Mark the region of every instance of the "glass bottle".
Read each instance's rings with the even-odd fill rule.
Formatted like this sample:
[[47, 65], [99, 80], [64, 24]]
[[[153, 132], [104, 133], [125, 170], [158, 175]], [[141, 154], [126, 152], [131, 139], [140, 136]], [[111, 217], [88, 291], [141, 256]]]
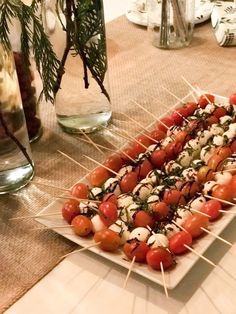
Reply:
[[[81, 131], [90, 132], [94, 131], [107, 124], [111, 118], [110, 89], [109, 84], [106, 42], [103, 2], [102, 0], [96, 0], [89, 3], [85, 0], [81, 0], [78, 9], [83, 11], [80, 16], [78, 28], [77, 27], [78, 48], [84, 46], [79, 55], [75, 55], [72, 50], [66, 54], [66, 45], [68, 38], [68, 33], [64, 30], [68, 28], [69, 23], [66, 19], [66, 8], [61, 8], [61, 13], [55, 10], [55, 1], [50, 0], [46, 1], [43, 9], [45, 26], [59, 60], [63, 60], [66, 55], [66, 60], [60, 86], [56, 94], [55, 101], [55, 109], [58, 123], [64, 131], [71, 133], [76, 133]], [[77, 40], [75, 38], [69, 40]], [[87, 61], [85, 62], [84, 56]]]
[[12, 53], [0, 44], [0, 194], [4, 194], [18, 189], [27, 184], [32, 177], [34, 172], [34, 167], [32, 159], [25, 119], [20, 93], [14, 61]]
[[147, 4], [148, 12], [148, 29], [150, 36], [151, 41], [153, 45], [159, 48], [168, 49], [172, 49], [184, 47], [188, 46], [190, 43], [192, 38], [194, 26], [195, 6], [195, 0], [148, 0]]

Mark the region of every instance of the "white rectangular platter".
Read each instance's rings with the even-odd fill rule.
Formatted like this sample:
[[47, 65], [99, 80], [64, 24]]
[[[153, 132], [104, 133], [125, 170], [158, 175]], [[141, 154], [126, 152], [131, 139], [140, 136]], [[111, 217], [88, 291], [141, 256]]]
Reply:
[[[177, 265], [172, 269], [165, 271], [166, 284], [169, 289], [175, 288], [178, 284], [191, 269], [196, 262], [198, 261], [199, 257], [191, 252], [176, 257]], [[132, 271], [158, 284], [163, 285], [161, 272], [152, 270], [145, 264], [139, 264], [135, 263]], [[108, 260], [128, 269], [130, 265], [130, 261], [125, 260], [125, 257], [121, 250], [115, 253], [107, 253], [94, 246], [90, 251], [94, 252]], [[82, 247], [86, 247], [94, 243], [92, 238], [87, 239], [76, 236], [70, 228], [66, 229], [59, 229], [55, 228], [54, 231], [66, 238], [76, 243]], [[224, 215], [217, 221], [211, 224], [210, 230], [219, 235], [224, 230], [234, 217], [235, 216], [230, 214], [228, 215]], [[203, 254], [216, 238], [206, 234], [203, 237], [194, 241], [193, 247], [198, 253]], [[61, 215], [58, 216], [42, 217], [35, 219], [40, 223], [48, 227], [54, 227], [59, 225], [68, 226], [67, 222], [63, 219]], [[39, 213], [46, 214], [60, 212], [64, 201], [60, 199], [53, 202]], [[227, 101], [225, 97], [216, 96], [216, 102], [222, 102]], [[83, 178], [81, 182], [87, 182]]]

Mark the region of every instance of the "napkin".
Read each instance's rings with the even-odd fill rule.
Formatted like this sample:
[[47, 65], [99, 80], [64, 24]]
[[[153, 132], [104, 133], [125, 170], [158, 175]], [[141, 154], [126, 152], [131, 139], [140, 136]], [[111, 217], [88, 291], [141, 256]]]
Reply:
[[217, 41], [220, 46], [235, 46], [236, 44], [236, 2], [234, 1], [216, 1], [212, 11], [211, 18], [211, 22], [214, 30], [215, 36]]

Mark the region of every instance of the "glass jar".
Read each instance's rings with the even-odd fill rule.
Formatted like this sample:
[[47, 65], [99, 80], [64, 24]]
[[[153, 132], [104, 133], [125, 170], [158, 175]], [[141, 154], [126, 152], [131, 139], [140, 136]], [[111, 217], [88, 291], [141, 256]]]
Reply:
[[190, 43], [192, 38], [194, 26], [195, 6], [195, 0], [147, 0], [148, 18], [148, 29], [150, 36], [151, 41], [153, 45], [159, 48], [168, 49], [172, 49], [184, 47], [188, 46]]
[[18, 189], [27, 184], [32, 177], [34, 172], [34, 168], [31, 156], [31, 153], [25, 120], [17, 77], [13, 56], [11, 52], [6, 49], [0, 44], [0, 194], [4, 194]]
[[[76, 133], [81, 132], [81, 129], [86, 132], [92, 132], [107, 124], [111, 118], [110, 91], [108, 74], [108, 70], [104, 16], [102, 0], [86, 1], [88, 0], [81, 0], [77, 10], [74, 8], [71, 16], [77, 12], [78, 16], [77, 18], [72, 17], [73, 23], [77, 23], [77, 37], [69, 38], [71, 32], [66, 32], [70, 24], [67, 19], [66, 8], [55, 9], [55, 0], [47, 0], [44, 5], [44, 20], [45, 26], [58, 58], [65, 63], [62, 69], [63, 75], [59, 80], [60, 86], [56, 92], [55, 103], [55, 109], [58, 123], [64, 131], [71, 133]], [[72, 45], [76, 47], [78, 53], [76, 56], [73, 50], [67, 50], [69, 41], [72, 41]], [[75, 45], [76, 38], [78, 39]]]
[[36, 89], [34, 85], [34, 74], [31, 68], [29, 61], [25, 61], [22, 53], [18, 51], [14, 51], [14, 57], [15, 63], [21, 95], [22, 102], [26, 121], [27, 129], [29, 137], [30, 142], [33, 142], [39, 139], [42, 134], [42, 126], [39, 114], [39, 110], [36, 92]]

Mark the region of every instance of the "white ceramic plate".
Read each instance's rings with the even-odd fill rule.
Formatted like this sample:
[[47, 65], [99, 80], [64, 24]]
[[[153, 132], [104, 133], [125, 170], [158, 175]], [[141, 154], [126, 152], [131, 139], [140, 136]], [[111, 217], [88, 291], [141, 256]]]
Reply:
[[[139, 10], [140, 6], [140, 0], [134, 0], [131, 6], [127, 8], [126, 12], [126, 16], [129, 21], [138, 25], [145, 26], [147, 26], [147, 12]], [[195, 5], [195, 24], [198, 24], [206, 21], [210, 18], [211, 14], [214, 4], [211, 2], [207, 0], [196, 0]]]
[[[181, 256], [176, 256], [177, 265], [172, 269], [165, 271], [166, 284], [169, 289], [174, 289], [177, 285], [191, 269], [198, 260], [200, 258], [193, 253], [189, 252]], [[158, 284], [162, 285], [162, 278], [160, 272], [149, 269], [146, 264], [135, 264], [132, 271]], [[115, 263], [128, 269], [131, 261], [125, 261], [122, 251], [114, 253], [108, 253], [101, 251], [99, 248], [95, 247], [90, 249], [90, 250], [103, 257]], [[92, 239], [81, 238], [75, 235], [69, 226], [68, 229], [59, 229], [55, 228], [54, 231], [72, 241], [83, 247], [87, 246], [94, 243]], [[68, 225], [60, 214], [58, 216], [54, 216], [37, 218], [36, 220], [47, 227], [54, 227], [59, 225], [68, 226]], [[214, 242], [215, 238], [206, 234], [204, 237], [194, 242], [193, 248], [201, 254], [204, 254], [208, 247]], [[234, 217], [234, 215], [225, 215], [211, 225], [211, 231], [219, 235], [231, 221]], [[64, 201], [60, 199], [55, 201], [40, 212], [46, 214], [51, 213], [60, 212]], [[223, 102], [227, 99], [216, 95], [216, 102]], [[84, 177], [81, 181], [85, 181]]]

